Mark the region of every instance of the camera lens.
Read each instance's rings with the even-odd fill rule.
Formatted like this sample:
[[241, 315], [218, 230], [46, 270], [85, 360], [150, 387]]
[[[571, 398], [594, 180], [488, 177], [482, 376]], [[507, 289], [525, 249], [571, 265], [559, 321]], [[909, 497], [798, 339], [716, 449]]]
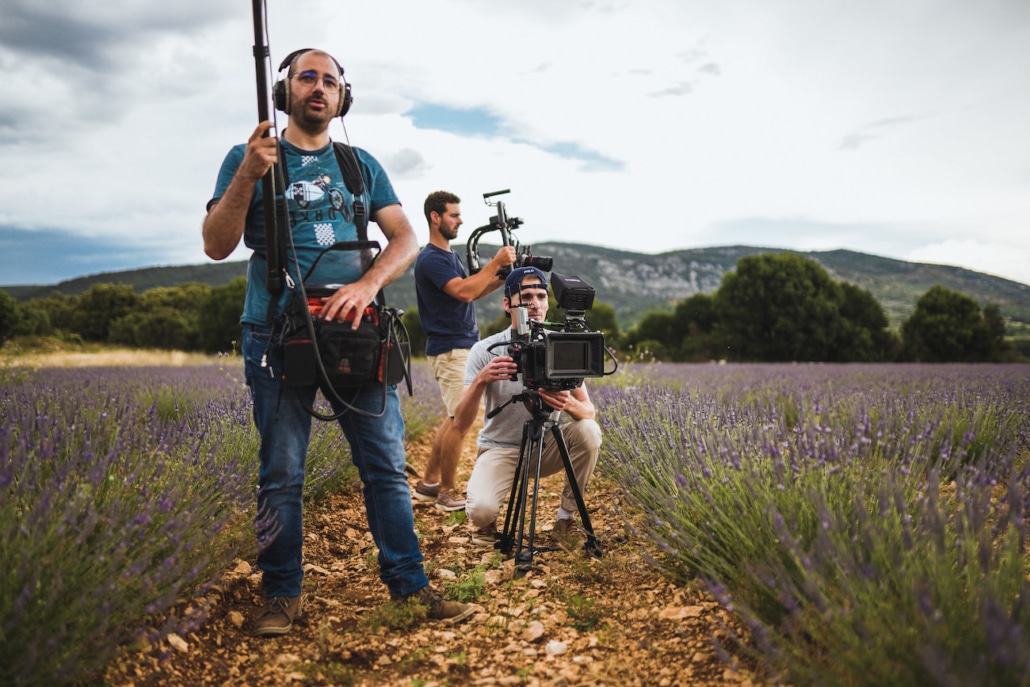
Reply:
[[553, 257], [535, 256], [526, 256], [523, 266], [528, 266], [537, 268], [545, 272], [549, 272], [552, 270], [553, 262]]

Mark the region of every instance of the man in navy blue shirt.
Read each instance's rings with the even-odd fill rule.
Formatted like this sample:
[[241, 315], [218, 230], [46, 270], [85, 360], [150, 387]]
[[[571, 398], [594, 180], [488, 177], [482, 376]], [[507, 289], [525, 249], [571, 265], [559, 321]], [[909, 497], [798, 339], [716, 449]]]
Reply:
[[468, 276], [460, 258], [450, 249], [450, 241], [456, 238], [461, 225], [460, 200], [455, 194], [436, 190], [425, 199], [424, 211], [429, 227], [429, 242], [418, 255], [414, 270], [419, 316], [427, 338], [425, 351], [441, 390], [447, 414], [437, 430], [431, 454], [422, 480], [417, 483], [414, 494], [416, 500], [435, 501], [437, 510], [452, 511], [463, 509], [466, 502], [455, 495], [455, 480], [464, 436], [453, 429], [454, 412], [464, 389], [465, 365], [469, 350], [480, 339], [473, 302], [504, 285], [504, 278], [498, 271], [513, 264], [516, 257], [514, 246], [503, 247], [476, 275]]

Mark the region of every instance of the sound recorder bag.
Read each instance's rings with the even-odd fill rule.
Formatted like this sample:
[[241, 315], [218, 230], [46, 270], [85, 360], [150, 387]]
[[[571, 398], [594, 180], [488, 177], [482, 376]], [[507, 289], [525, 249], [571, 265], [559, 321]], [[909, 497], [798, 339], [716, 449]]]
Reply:
[[[349, 406], [344, 397], [352, 399], [362, 387], [374, 384], [383, 385], [385, 406], [385, 385], [395, 385], [405, 381], [409, 395], [413, 393], [410, 372], [410, 346], [407, 332], [401, 320], [401, 312], [385, 305], [383, 292], [361, 313], [358, 328], [352, 328], [353, 319], [327, 320], [321, 317], [322, 299], [337, 291], [337, 286], [306, 286], [302, 285], [294, 294], [280, 318], [274, 339], [283, 364], [282, 379], [284, 387], [304, 387], [317, 384], [327, 398], [333, 398]], [[323, 255], [332, 250], [374, 251], [372, 263], [380, 250], [378, 242], [372, 241], [339, 242], [322, 251], [305, 276], [306, 281]], [[309, 413], [321, 419], [335, 419], [339, 416], [321, 416], [307, 408]]]

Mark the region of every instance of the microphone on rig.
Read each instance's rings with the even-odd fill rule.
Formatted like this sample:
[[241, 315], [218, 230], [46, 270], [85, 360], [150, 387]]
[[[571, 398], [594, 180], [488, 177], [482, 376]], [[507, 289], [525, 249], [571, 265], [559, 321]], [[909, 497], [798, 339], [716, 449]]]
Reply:
[[530, 330], [528, 320], [528, 310], [523, 306], [516, 306], [516, 331], [518, 335], [523, 337], [528, 336]]

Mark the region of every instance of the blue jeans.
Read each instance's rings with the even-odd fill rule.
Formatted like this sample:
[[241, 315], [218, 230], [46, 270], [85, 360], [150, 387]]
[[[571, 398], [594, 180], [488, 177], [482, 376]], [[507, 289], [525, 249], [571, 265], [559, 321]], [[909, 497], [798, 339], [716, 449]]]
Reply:
[[[313, 418], [302, 408], [302, 402], [312, 407], [317, 387], [293, 388], [280, 388], [281, 362], [269, 344], [270, 328], [245, 324], [243, 346], [246, 379], [253, 399], [255, 424], [260, 436], [260, 463], [258, 501], [258, 535], [260, 543], [274, 533], [274, 539], [259, 552], [258, 561], [266, 597], [300, 596], [303, 577], [302, 560], [303, 527], [302, 504], [306, 457]], [[379, 551], [380, 578], [394, 596], [407, 596], [428, 585], [414, 528], [410, 490], [405, 472], [404, 425], [396, 387], [388, 387], [386, 397], [387, 409], [381, 418], [370, 418], [349, 411], [338, 421], [351, 448], [351, 458], [363, 483], [363, 494], [368, 525]], [[382, 386], [372, 385], [364, 389], [350, 405], [375, 413], [383, 407]], [[261, 367], [261, 359], [267, 354], [268, 367]]]

